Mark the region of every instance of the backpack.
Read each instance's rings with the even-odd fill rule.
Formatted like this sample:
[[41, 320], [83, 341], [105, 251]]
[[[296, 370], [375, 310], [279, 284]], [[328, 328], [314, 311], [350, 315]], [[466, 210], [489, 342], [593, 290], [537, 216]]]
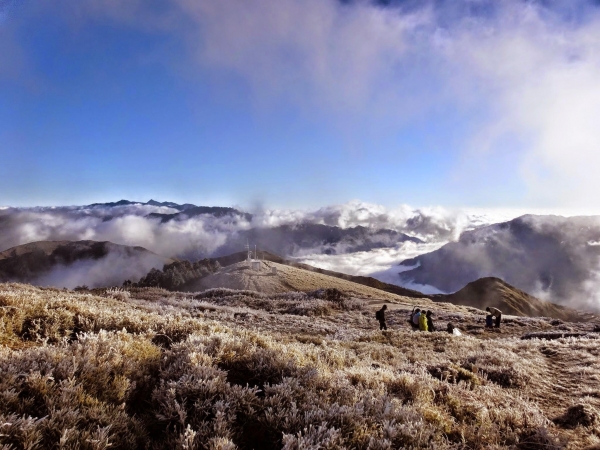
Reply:
[[376, 321], [377, 320], [381, 320], [381, 311], [379, 310], [377, 310], [375, 314]]

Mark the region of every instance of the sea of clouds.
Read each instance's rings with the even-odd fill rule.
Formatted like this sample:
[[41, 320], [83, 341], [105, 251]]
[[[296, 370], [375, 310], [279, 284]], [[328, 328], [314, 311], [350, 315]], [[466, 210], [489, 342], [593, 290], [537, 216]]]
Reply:
[[[397, 273], [406, 269], [397, 267], [402, 260], [435, 250], [447, 242], [458, 238], [461, 232], [485, 225], [510, 219], [518, 215], [517, 211], [452, 210], [439, 207], [415, 208], [405, 205], [393, 208], [357, 201], [342, 204], [303, 210], [261, 208], [252, 212], [251, 219], [236, 214], [219, 217], [207, 214], [192, 217], [182, 216], [163, 223], [159, 217], [148, 217], [150, 213], [171, 214], [180, 212], [173, 208], [140, 204], [117, 206], [90, 206], [5, 208], [0, 211], [0, 251], [31, 242], [42, 241], [82, 240], [109, 241], [117, 244], [142, 247], [167, 258], [197, 259], [215, 256], [230, 237], [241, 231], [256, 228], [270, 228], [286, 225], [291, 226], [308, 223], [348, 228], [361, 226], [373, 229], [390, 229], [420, 238], [424, 243], [407, 242], [369, 251], [343, 253], [344, 246], [338, 246], [336, 254], [326, 254], [332, 246], [324, 242], [322, 246], [300, 251], [296, 254], [281, 256], [294, 257], [299, 261], [318, 267], [350, 274], [373, 276], [383, 281], [398, 283]], [[62, 269], [44, 279], [49, 284], [58, 283], [58, 275], [73, 281], [66, 284], [84, 284], [85, 278], [100, 272], [91, 268], [80, 268], [73, 274], [66, 275]], [[113, 280], [112, 270], [122, 273], [123, 267], [114, 262], [103, 265], [101, 280]], [[411, 286], [429, 292], [434, 292], [426, 286]], [[134, 271], [134, 277], [142, 275], [140, 271]]]

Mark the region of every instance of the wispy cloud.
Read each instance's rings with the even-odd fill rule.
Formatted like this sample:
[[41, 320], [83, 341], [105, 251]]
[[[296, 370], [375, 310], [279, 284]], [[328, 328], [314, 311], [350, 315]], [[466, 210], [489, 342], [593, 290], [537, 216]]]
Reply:
[[[198, 28], [191, 36], [194, 55], [202, 65], [230, 72], [246, 80], [260, 101], [293, 102], [313, 113], [318, 110], [334, 123], [355, 120], [405, 124], [441, 108], [453, 109], [467, 121], [470, 133], [462, 137], [463, 161], [450, 169], [459, 170], [458, 183], [471, 187], [501, 169], [509, 179], [519, 178], [526, 189], [525, 196], [530, 204], [583, 206], [595, 201], [595, 192], [600, 187], [595, 168], [599, 165], [600, 132], [596, 124], [600, 109], [600, 17], [596, 7], [587, 2], [558, 3], [548, 6], [539, 2], [457, 2], [457, 6], [440, 6], [430, 1], [418, 9], [383, 8], [367, 2], [344, 4], [335, 1], [259, 0], [241, 3], [236, 1], [204, 2], [181, 0], [180, 4], [194, 20]], [[503, 161], [504, 167], [486, 166], [488, 160]]]

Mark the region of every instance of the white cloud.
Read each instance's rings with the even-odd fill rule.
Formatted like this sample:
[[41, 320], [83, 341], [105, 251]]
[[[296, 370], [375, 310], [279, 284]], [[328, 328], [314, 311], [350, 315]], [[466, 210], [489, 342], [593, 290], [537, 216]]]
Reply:
[[554, 12], [531, 3], [507, 2], [510, 6], [501, 10], [500, 16], [493, 22], [486, 21], [465, 30], [459, 30], [451, 43], [452, 55], [467, 74], [469, 82], [475, 82], [487, 107], [489, 117], [471, 143], [471, 154], [484, 159], [491, 153], [508, 152], [518, 150], [518, 173], [506, 173], [507, 177], [520, 176], [528, 190], [524, 193], [531, 203], [578, 207], [598, 207], [595, 192], [599, 186], [596, 168], [599, 163], [600, 133], [596, 118], [600, 116], [600, 19], [597, 9], [586, 8], [582, 21], [565, 21]]
[[[189, 37], [201, 66], [227, 71], [247, 82], [258, 102], [290, 102], [327, 121], [333, 128], [341, 124], [348, 129], [359, 119], [363, 131], [380, 122], [397, 127], [444, 107], [469, 121], [472, 134], [461, 137], [465, 158], [471, 164], [447, 167], [459, 171], [458, 183], [468, 187], [489, 183], [490, 173], [499, 178], [497, 189], [501, 189], [502, 181], [519, 179], [525, 190], [522, 194], [527, 204], [567, 207], [599, 206], [595, 193], [600, 187], [595, 169], [600, 165], [600, 128], [596, 127], [600, 111], [600, 18], [598, 9], [583, 1], [551, 4], [513, 0], [502, 2], [480, 1], [441, 6], [430, 2], [409, 11], [391, 7], [385, 9], [368, 2], [341, 3], [337, 1], [301, 0], [200, 1], [178, 0], [198, 27]], [[476, 174], [487, 161], [501, 161], [501, 167], [494, 163], [480, 175]]]
[[[373, 229], [390, 229], [409, 234], [433, 242], [445, 242], [458, 236], [462, 231], [485, 224], [513, 218], [510, 212], [494, 212], [490, 214], [480, 210], [472, 213], [456, 210], [447, 210], [440, 207], [416, 209], [404, 204], [394, 209], [388, 209], [384, 206], [357, 201], [325, 207], [314, 210], [288, 210], [266, 209], [255, 212], [251, 222], [241, 218], [234, 220], [227, 216], [221, 218], [205, 215], [164, 222], [159, 219], [146, 217], [152, 212], [173, 213], [174, 209], [143, 205], [85, 208], [76, 207], [56, 208], [11, 208], [3, 211], [0, 217], [0, 250], [35, 241], [48, 240], [85, 240], [108, 241], [123, 245], [142, 246], [160, 255], [195, 258], [209, 255], [226, 242], [227, 238], [238, 231], [256, 227], [273, 227], [303, 223], [323, 224], [343, 228], [361, 226]], [[315, 254], [321, 253], [324, 248], [313, 249]], [[335, 248], [343, 250], [343, 245]]]
[[328, 113], [360, 113], [366, 105], [391, 107], [389, 95], [399, 89], [394, 79], [400, 74], [405, 83], [414, 71], [410, 64], [401, 65], [402, 59], [411, 49], [411, 33], [427, 19], [425, 11], [414, 14], [401, 14], [374, 7], [365, 2], [347, 5], [331, 0], [254, 0], [242, 2], [233, 0], [211, 1], [178, 0], [179, 4], [195, 22], [198, 28], [189, 37], [197, 59], [203, 66], [226, 70], [243, 77], [254, 90], [257, 100], [291, 101], [314, 111], [313, 107]]

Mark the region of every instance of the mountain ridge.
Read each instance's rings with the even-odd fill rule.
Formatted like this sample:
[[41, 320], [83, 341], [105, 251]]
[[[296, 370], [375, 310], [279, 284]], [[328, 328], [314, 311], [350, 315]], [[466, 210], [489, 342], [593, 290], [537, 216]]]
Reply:
[[[80, 276], [85, 279], [86, 273], [90, 276], [94, 275], [103, 279], [119, 280], [120, 276], [133, 275], [142, 272], [147, 273], [152, 266], [168, 264], [174, 260], [156, 254], [140, 246], [126, 246], [107, 241], [79, 240], [81, 241], [38, 241], [13, 247], [0, 252], [0, 282], [35, 282], [43, 280], [60, 284], [60, 277], [56, 271], [61, 271], [64, 279], [73, 279], [69, 271], [76, 272], [82, 269]], [[57, 276], [49, 277], [49, 274], [57, 274]]]
[[451, 242], [432, 252], [402, 261], [399, 265], [415, 267], [400, 273], [400, 281], [433, 286], [445, 292], [455, 292], [470, 282], [487, 277], [497, 277], [526, 292], [544, 292], [552, 302], [566, 304], [574, 299], [580, 300], [579, 304], [587, 303], [592, 307], [593, 291], [589, 291], [590, 281], [594, 279], [600, 257], [600, 246], [594, 244], [600, 241], [600, 216], [580, 216], [574, 217], [524, 215], [513, 220], [483, 227], [462, 233], [457, 241]]
[[570, 322], [585, 322], [597, 319], [594, 314], [581, 312], [577, 310], [539, 299], [519, 289], [496, 277], [484, 277], [469, 283], [458, 291], [452, 294], [434, 294], [427, 297], [436, 302], [447, 302], [457, 305], [474, 307], [483, 310], [488, 306], [498, 308], [503, 314], [526, 317], [550, 317]]

